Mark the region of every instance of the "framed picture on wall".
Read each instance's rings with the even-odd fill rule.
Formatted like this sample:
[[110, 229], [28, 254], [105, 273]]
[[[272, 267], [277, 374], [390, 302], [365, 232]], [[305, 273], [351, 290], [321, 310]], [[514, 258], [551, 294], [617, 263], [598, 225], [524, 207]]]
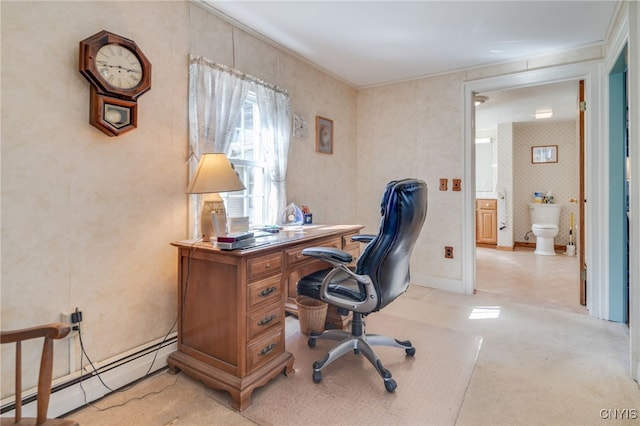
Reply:
[[558, 145], [552, 145], [550, 146], [540, 146], [532, 147], [532, 155], [531, 160], [533, 164], [542, 163], [558, 163]]
[[326, 154], [333, 154], [333, 121], [329, 119], [320, 116], [316, 116], [316, 152]]

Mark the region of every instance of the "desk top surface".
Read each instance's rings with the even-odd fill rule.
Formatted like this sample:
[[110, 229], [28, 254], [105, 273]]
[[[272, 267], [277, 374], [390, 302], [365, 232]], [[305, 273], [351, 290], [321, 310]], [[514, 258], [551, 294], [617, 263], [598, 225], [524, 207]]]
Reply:
[[171, 245], [181, 248], [195, 249], [222, 253], [234, 256], [243, 256], [252, 254], [267, 249], [281, 248], [307, 241], [311, 241], [320, 238], [359, 232], [365, 226], [361, 225], [304, 225], [295, 227], [285, 227], [276, 233], [255, 237], [255, 244], [245, 248], [230, 250], [222, 250], [216, 247], [211, 242], [203, 242], [195, 240], [184, 240], [172, 242]]

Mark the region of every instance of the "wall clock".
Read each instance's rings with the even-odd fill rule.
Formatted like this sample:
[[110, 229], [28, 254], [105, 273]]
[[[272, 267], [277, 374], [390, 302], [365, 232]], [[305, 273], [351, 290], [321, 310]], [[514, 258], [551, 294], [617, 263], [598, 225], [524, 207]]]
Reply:
[[137, 127], [137, 98], [151, 89], [151, 64], [134, 41], [103, 30], [80, 42], [79, 47], [79, 72], [91, 83], [90, 100], [90, 124], [110, 136], [117, 136]]

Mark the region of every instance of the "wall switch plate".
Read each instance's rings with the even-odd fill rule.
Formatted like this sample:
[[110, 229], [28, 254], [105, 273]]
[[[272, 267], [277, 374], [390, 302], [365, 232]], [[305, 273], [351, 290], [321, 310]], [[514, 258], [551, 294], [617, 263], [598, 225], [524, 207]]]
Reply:
[[452, 179], [452, 191], [461, 191], [461, 179]]
[[448, 259], [452, 259], [454, 258], [453, 251], [453, 247], [449, 246], [445, 246], [445, 248], [444, 257]]
[[448, 187], [448, 179], [441, 178], [439, 181], [439, 190], [442, 191], [447, 191]]

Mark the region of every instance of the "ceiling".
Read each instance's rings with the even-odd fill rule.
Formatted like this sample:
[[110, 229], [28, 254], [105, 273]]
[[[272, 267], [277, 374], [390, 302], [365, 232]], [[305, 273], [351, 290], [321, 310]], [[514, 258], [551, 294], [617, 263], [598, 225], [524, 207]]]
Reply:
[[476, 131], [495, 130], [498, 123], [536, 121], [534, 113], [544, 111], [553, 111], [553, 117], [543, 120], [577, 120], [578, 102], [578, 80], [509, 90], [505, 91], [480, 93], [489, 98], [484, 104], [476, 106]]
[[[225, 19], [262, 38], [286, 48], [356, 88], [364, 88], [449, 72], [516, 60], [581, 47], [603, 44], [616, 9], [617, 1], [572, 0], [568, 1], [418, 1], [295, 1], [195, 0]], [[537, 92], [540, 88], [489, 94], [490, 101], [477, 108], [479, 129], [499, 122], [532, 120], [534, 110], [553, 105], [556, 119], [567, 116], [575, 117], [577, 83], [562, 84]]]

